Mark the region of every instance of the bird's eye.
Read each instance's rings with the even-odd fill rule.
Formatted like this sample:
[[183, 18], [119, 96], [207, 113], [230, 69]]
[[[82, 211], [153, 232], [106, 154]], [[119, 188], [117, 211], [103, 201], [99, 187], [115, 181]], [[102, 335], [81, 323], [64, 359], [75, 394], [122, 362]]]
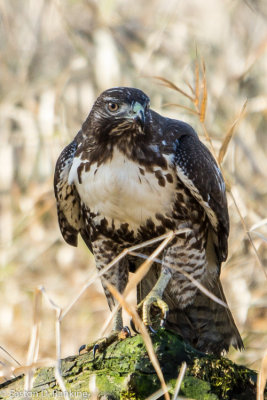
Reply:
[[119, 104], [111, 102], [109, 103], [108, 104], [108, 110], [112, 112], [116, 112], [119, 108]]

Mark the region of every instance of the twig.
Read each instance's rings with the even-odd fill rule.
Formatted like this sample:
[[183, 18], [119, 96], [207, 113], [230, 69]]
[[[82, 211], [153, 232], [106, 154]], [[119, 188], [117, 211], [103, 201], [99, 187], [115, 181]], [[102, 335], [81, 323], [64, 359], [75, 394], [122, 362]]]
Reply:
[[61, 335], [60, 331], [61, 323], [61, 316], [62, 310], [48, 295], [44, 287], [41, 287], [40, 289], [47, 300], [51, 308], [55, 310], [56, 312], [56, 344], [57, 362], [55, 366], [55, 377], [58, 384], [62, 392], [64, 397], [66, 400], [70, 400], [70, 398], [64, 382], [63, 377], [61, 373]]
[[183, 379], [187, 368], [187, 366], [186, 362], [183, 362], [181, 365], [178, 377], [176, 383], [174, 391], [174, 394], [172, 400], [177, 400], [178, 395], [180, 390]]
[[257, 400], [264, 400], [264, 391], [266, 383], [267, 377], [267, 352], [266, 350], [263, 356], [260, 370], [258, 375], [257, 384]]
[[[35, 289], [34, 301], [33, 320], [33, 324], [31, 334], [30, 344], [29, 345], [27, 359], [27, 366], [33, 365], [37, 361], [39, 348], [40, 321], [41, 299], [41, 292], [40, 288]], [[30, 391], [32, 387], [33, 381], [33, 367], [25, 373], [24, 390], [26, 391]]]
[[[160, 389], [155, 392], [151, 395], [144, 400], [156, 400], [163, 396], [165, 392], [161, 387]], [[167, 387], [167, 390], [171, 389], [170, 388], [169, 384]]]

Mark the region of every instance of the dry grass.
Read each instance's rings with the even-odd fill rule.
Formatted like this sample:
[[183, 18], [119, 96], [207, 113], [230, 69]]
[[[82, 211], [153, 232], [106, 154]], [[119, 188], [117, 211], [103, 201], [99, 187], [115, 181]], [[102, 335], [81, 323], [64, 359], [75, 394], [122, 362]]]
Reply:
[[[1, 24], [0, 133], [0, 262], [0, 303], [1, 345], [12, 357], [2, 350], [1, 357], [7, 369], [17, 368], [16, 359], [22, 365], [26, 364], [33, 318], [32, 307], [35, 288], [44, 285], [48, 296], [67, 314], [61, 314], [61, 353], [63, 357], [77, 352], [80, 344], [93, 341], [100, 335], [104, 318], [108, 319], [109, 313], [100, 284], [96, 281], [92, 258], [82, 242], [76, 250], [62, 241], [57, 224], [52, 184], [53, 169], [60, 151], [72, 138], [85, 118], [97, 94], [108, 87], [123, 85], [139, 87], [150, 95], [152, 107], [167, 116], [182, 119], [192, 124], [218, 159], [228, 184], [231, 225], [228, 259], [222, 271], [223, 282], [229, 304], [242, 333], [246, 349], [243, 353], [233, 352], [229, 356], [235, 361], [259, 369], [266, 346], [266, 313], [267, 291], [264, 269], [267, 263], [266, 182], [267, 57], [266, 53], [267, 37], [266, 18], [260, 2], [249, 7], [250, 2], [209, 0], [203, 5], [195, 0], [185, 2], [154, 0], [147, 2], [75, 0], [55, 1], [12, 0], [0, 3]], [[55, 335], [55, 313], [45, 302], [38, 316], [41, 327], [39, 338], [39, 359], [57, 359]], [[178, 92], [161, 86], [147, 76], [157, 76], [179, 88]], [[196, 61], [196, 43], [200, 55], [206, 63]], [[83, 291], [77, 302], [72, 302], [83, 287]], [[94, 283], [87, 289], [89, 281]], [[34, 364], [34, 351], [31, 358]]]
[[267, 351], [265, 351], [265, 353], [263, 355], [261, 366], [258, 376], [257, 385], [257, 400], [264, 400], [264, 391], [267, 379]]

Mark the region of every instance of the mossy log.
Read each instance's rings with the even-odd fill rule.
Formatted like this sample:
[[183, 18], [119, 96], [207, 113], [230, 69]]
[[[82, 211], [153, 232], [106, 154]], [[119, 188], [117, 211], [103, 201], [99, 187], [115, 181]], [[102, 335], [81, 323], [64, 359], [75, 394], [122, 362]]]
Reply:
[[[98, 394], [97, 398], [103, 400], [131, 399], [140, 400], [144, 399], [160, 388], [160, 383], [148, 356], [145, 345], [141, 336], [137, 335], [123, 340], [118, 340], [109, 345], [103, 352], [97, 353], [94, 360], [92, 352], [67, 358], [62, 360], [62, 374], [66, 388], [71, 399], [80, 399], [91, 398], [89, 391], [89, 384], [90, 378], [94, 373]], [[188, 367], [182, 383], [179, 395], [192, 399], [205, 400], [250, 400], [256, 398], [256, 381], [257, 377], [255, 372], [245, 367], [237, 365], [225, 358], [218, 358], [198, 352], [188, 345], [179, 336], [162, 329], [152, 336], [153, 345], [162, 369], [166, 383], [170, 388], [170, 393], [174, 393], [174, 388], [182, 361], [186, 361]], [[40, 368], [35, 373], [33, 389], [25, 397], [48, 399], [64, 398], [56, 381], [53, 368]], [[0, 399], [6, 399], [23, 398], [23, 375], [0, 385]]]

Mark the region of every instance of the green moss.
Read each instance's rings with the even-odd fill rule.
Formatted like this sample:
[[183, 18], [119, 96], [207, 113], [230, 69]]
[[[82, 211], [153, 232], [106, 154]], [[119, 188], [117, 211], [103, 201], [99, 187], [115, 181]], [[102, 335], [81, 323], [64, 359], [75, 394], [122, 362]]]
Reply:
[[[96, 377], [96, 385], [100, 395], [105, 395], [107, 399], [120, 400], [143, 400], [160, 388], [160, 383], [148, 356], [142, 337], [138, 335], [134, 337], [112, 343], [104, 350], [96, 355], [94, 360], [92, 352], [74, 357], [70, 357], [62, 361], [62, 374], [67, 389], [71, 392], [76, 391], [88, 393], [90, 380], [93, 373]], [[181, 362], [186, 360], [188, 367], [180, 391], [181, 396], [198, 400], [228, 400], [232, 399], [241, 400], [250, 400], [255, 397], [256, 375], [253, 371], [237, 365], [224, 358], [217, 358], [197, 352], [191, 347], [181, 340], [179, 336], [160, 328], [157, 334], [151, 337], [166, 383], [172, 387], [171, 391], [173, 393]], [[43, 368], [35, 372], [34, 390], [38, 393], [44, 390], [47, 394], [46, 399], [55, 399], [55, 394], [59, 389], [54, 376], [53, 368]], [[18, 391], [23, 389], [23, 379], [14, 382]], [[14, 388], [11, 383], [8, 389]]]
[[120, 394], [120, 400], [138, 400], [135, 393], [127, 391], [122, 391]]
[[217, 400], [219, 399], [215, 394], [211, 393], [211, 387], [209, 383], [193, 377], [185, 377], [181, 385], [181, 389], [180, 393], [185, 396], [193, 399], [202, 400]]
[[207, 355], [205, 358], [196, 358], [192, 367], [191, 368], [191, 373], [195, 376], [203, 380], [210, 382], [211, 387], [221, 400], [228, 400], [235, 396], [244, 399], [250, 399], [255, 395], [256, 373], [242, 366], [239, 366], [233, 363], [229, 360], [222, 357], [217, 359]]
[[160, 388], [160, 383], [158, 378], [156, 375], [152, 374], [149, 375], [136, 372], [137, 373], [132, 373], [128, 378], [128, 390], [136, 394], [138, 400], [140, 399], [144, 399], [156, 391]]
[[111, 375], [101, 374], [102, 375], [97, 375], [96, 380], [96, 386], [100, 394], [101, 393], [109, 393], [113, 395], [116, 399], [118, 398], [119, 399], [120, 392], [124, 386], [124, 382], [125, 378], [123, 377]]

